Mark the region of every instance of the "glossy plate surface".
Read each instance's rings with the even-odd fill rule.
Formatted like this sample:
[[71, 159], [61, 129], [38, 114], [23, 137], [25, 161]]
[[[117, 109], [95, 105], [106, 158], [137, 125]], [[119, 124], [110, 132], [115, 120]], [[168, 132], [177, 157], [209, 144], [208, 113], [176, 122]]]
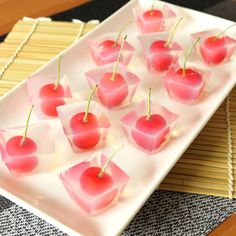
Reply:
[[[90, 217], [81, 212], [79, 207], [71, 200], [57, 176], [59, 172], [83, 160], [93, 152], [74, 155], [68, 143], [58, 120], [45, 121], [51, 125], [58, 150], [56, 154], [56, 159], [52, 166], [52, 172], [18, 179], [12, 177], [4, 165], [0, 162], [0, 194], [19, 204], [67, 233], [71, 235], [96, 235], [109, 236], [119, 234], [131, 220], [164, 178], [214, 113], [235, 85], [236, 78], [232, 69], [236, 67], [235, 62], [225, 66], [220, 66], [212, 70], [212, 79], [205, 94], [196, 106], [187, 106], [170, 99], [162, 84], [161, 76], [149, 74], [140, 55], [140, 46], [137, 37], [139, 33], [134, 22], [126, 30], [129, 36], [128, 40], [138, 51], [128, 67], [141, 78], [142, 84], [135, 96], [133, 105], [118, 111], [109, 111], [104, 109], [106, 115], [110, 118], [112, 125], [109, 135], [107, 146], [102, 150], [108, 155], [122, 144], [126, 145], [113, 160], [130, 176], [130, 181], [120, 201], [101, 215], [94, 217]], [[174, 134], [166, 146], [153, 156], [149, 156], [128, 144], [120, 127], [119, 119], [137, 104], [146, 97], [150, 86], [153, 87], [153, 99], [159, 102], [173, 112], [180, 115]], [[62, 74], [67, 74], [71, 84], [73, 94], [78, 101], [82, 101], [88, 97], [89, 87], [86, 81], [84, 73], [95, 66], [86, 44], [87, 40], [108, 32], [112, 30], [117, 31], [131, 19], [133, 19], [132, 10], [138, 4], [151, 4], [152, 0], [133, 0], [126, 5], [102, 23], [96, 29], [64, 51]], [[219, 27], [223, 29], [233, 23], [230, 21], [173, 5], [171, 7], [184, 17], [184, 22], [175, 38], [184, 48], [188, 48], [191, 43], [190, 33], [201, 31], [208, 28]], [[0, 99], [0, 127], [5, 128], [19, 125], [23, 125], [29, 106], [25, 83], [25, 81], [16, 88]], [[55, 58], [35, 74], [39, 75], [52, 74], [57, 72], [57, 58]], [[235, 30], [230, 31], [231, 36], [236, 37]], [[32, 116], [32, 123], [37, 121], [37, 117]]]

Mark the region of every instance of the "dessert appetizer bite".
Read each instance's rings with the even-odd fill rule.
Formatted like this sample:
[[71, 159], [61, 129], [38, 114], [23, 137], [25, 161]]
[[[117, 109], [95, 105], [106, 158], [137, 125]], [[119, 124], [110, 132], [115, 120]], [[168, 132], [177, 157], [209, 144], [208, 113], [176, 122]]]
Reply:
[[[105, 34], [93, 40], [89, 40], [88, 43], [89, 48], [92, 56], [97, 65], [103, 65], [117, 61], [118, 57], [121, 47], [122, 41], [123, 43], [124, 38], [122, 34], [127, 25], [131, 23], [131, 21], [123, 27], [118, 34], [116, 33], [111, 33]], [[125, 41], [123, 53], [122, 57], [119, 58], [120, 63], [124, 65], [130, 64], [129, 63], [133, 55], [135, 50], [133, 46], [129, 43]]]
[[187, 62], [188, 58], [196, 44], [199, 42], [200, 38], [198, 38], [191, 47], [188, 51], [186, 55], [184, 60], [183, 67], [181, 67], [177, 64], [173, 67], [168, 70], [166, 74], [163, 78], [164, 85], [168, 93], [168, 94], [171, 98], [186, 104], [194, 104], [196, 103], [203, 92], [205, 87], [206, 81], [208, 78], [210, 74], [206, 71], [201, 69], [197, 69], [195, 66], [187, 67]]
[[90, 71], [86, 72], [86, 77], [91, 88], [98, 84], [98, 90], [97, 88], [96, 96], [103, 105], [110, 109], [117, 109], [125, 106], [131, 103], [134, 94], [141, 80], [134, 74], [128, 71], [123, 65], [119, 65], [119, 60], [122, 55], [123, 48], [127, 37], [126, 35], [121, 46], [118, 58], [115, 64], [111, 64], [96, 68]]
[[200, 54], [202, 58], [205, 63], [211, 66], [221, 64], [230, 60], [232, 55], [236, 49], [236, 39], [234, 39], [226, 35], [225, 32], [229, 29], [234, 26], [236, 26], [236, 22], [235, 24], [233, 24], [228, 27], [223, 31], [219, 29], [212, 29], [192, 34], [192, 37], [195, 39], [201, 36], [201, 40], [198, 47]]
[[173, 29], [169, 35], [165, 32], [161, 33], [157, 33], [145, 34], [138, 37], [141, 42], [144, 58], [149, 71], [152, 72], [162, 72], [168, 70], [170, 66], [172, 66], [177, 62], [182, 51], [182, 47], [176, 42], [173, 42], [173, 38], [178, 26], [182, 20], [182, 16], [178, 21]]
[[98, 103], [91, 101], [93, 95], [97, 87], [96, 84], [92, 90], [89, 97], [88, 101], [74, 104], [70, 104], [58, 107], [57, 106], [58, 115], [63, 127], [64, 132], [68, 139], [74, 152], [79, 152], [89, 150], [95, 148], [104, 146], [106, 139], [107, 134], [110, 123], [103, 113]]
[[176, 14], [168, 5], [161, 2], [162, 1], [157, 1], [159, 5], [158, 9], [155, 6], [156, 0], [153, 0], [152, 6], [148, 8], [149, 9], [140, 6], [134, 9], [134, 17], [135, 15], [137, 25], [141, 33], [148, 33], [155, 32], [168, 31], [172, 26], [174, 19], [175, 21]]
[[61, 173], [59, 176], [64, 186], [72, 199], [88, 214], [95, 215], [100, 213], [113, 204], [118, 201], [122, 193], [128, 182], [129, 178], [127, 174], [123, 171], [113, 162], [111, 160], [113, 157], [119, 150], [118, 150], [109, 157], [109, 158], [104, 154], [100, 152], [95, 153], [88, 159], [76, 165]]
[[121, 118], [121, 125], [126, 136], [129, 142], [135, 146], [139, 149], [149, 154], [152, 154], [158, 151], [162, 147], [163, 147], [171, 133], [172, 130], [178, 118], [176, 114], [171, 112], [164, 107], [159, 105], [156, 103], [151, 101], [151, 89], [150, 87], [148, 99], [141, 102], [137, 107], [132, 110], [127, 114]]
[[58, 63], [58, 75], [50, 75], [32, 76], [28, 78], [27, 83], [27, 88], [31, 103], [35, 106], [35, 111], [39, 119], [45, 119], [56, 118], [58, 115], [56, 110], [57, 106], [65, 105], [67, 99], [71, 98], [71, 93], [68, 79], [66, 75], [61, 78], [61, 64], [62, 56], [60, 56]]
[[39, 173], [47, 170], [49, 166], [52, 156], [55, 151], [54, 144], [49, 135], [49, 128], [48, 124], [44, 123], [37, 123], [29, 126], [30, 117], [33, 109], [32, 105], [27, 119], [26, 126], [22, 126], [6, 129], [0, 129], [0, 151], [3, 161], [11, 173], [15, 176], [21, 176]]

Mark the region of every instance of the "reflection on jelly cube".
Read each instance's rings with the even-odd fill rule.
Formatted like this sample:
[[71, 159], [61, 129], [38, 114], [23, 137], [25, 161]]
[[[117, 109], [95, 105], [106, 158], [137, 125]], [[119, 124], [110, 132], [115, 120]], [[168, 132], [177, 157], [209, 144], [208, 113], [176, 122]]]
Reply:
[[98, 88], [95, 95], [101, 103], [105, 106], [110, 109], [118, 109], [122, 107], [126, 106], [130, 104], [138, 86], [140, 82], [140, 80], [135, 74], [128, 71], [123, 65], [118, 65], [118, 69], [113, 79], [113, 71], [115, 64], [111, 64], [99, 67], [87, 72], [86, 77], [91, 88], [98, 84]]
[[34, 106], [35, 104], [35, 111], [39, 119], [46, 119], [55, 118], [58, 116], [56, 108], [61, 105], [65, 105], [68, 98], [71, 98], [71, 93], [67, 76], [65, 76], [61, 78], [60, 83], [56, 89], [55, 84], [57, 80], [57, 76], [55, 75], [42, 75], [38, 76], [32, 76], [28, 78], [27, 83], [27, 88], [30, 99], [30, 101]]
[[138, 6], [138, 7], [134, 9], [134, 13], [136, 20], [137, 25], [141, 33], [147, 33], [156, 32], [167, 31], [169, 32], [176, 18], [176, 13], [166, 4], [164, 4], [159, 1], [159, 3], [158, 1], [159, 6], [154, 8], [155, 9], [151, 10], [151, 7], [144, 7]]
[[2, 160], [12, 174], [12, 175], [17, 176], [31, 175], [43, 172], [49, 171], [51, 161], [53, 155], [55, 151], [55, 147], [53, 142], [50, 137], [48, 124], [44, 123], [38, 123], [29, 126], [28, 130], [28, 134], [26, 140], [22, 143], [23, 134], [24, 134], [25, 127], [21, 127], [11, 128], [4, 130], [0, 130], [0, 136], [3, 138], [0, 138], [0, 151], [2, 156]]
[[98, 176], [98, 175], [102, 168], [105, 164], [107, 160], [106, 156], [100, 152], [96, 152], [89, 159], [76, 165], [61, 173], [59, 176], [64, 186], [72, 199], [86, 212], [91, 215], [95, 215], [100, 213], [113, 204], [119, 199], [122, 193], [128, 182], [129, 178], [126, 173], [119, 168], [114, 162], [110, 162], [105, 172], [102, 177]]
[[186, 68], [185, 73], [184, 75], [183, 70], [183, 69], [177, 65], [169, 70], [163, 78], [164, 85], [167, 91], [169, 96], [173, 99], [183, 103], [191, 105], [197, 103], [197, 102], [204, 91], [208, 80], [210, 75], [209, 71], [204, 70], [202, 69], [198, 69], [193, 66]]
[[219, 37], [218, 37], [222, 32], [222, 30], [216, 29], [210, 29], [212, 30], [208, 30], [192, 34], [192, 36], [194, 40], [199, 37], [201, 37], [200, 43], [198, 45], [198, 50], [202, 58], [205, 63], [211, 66], [216, 65], [227, 62], [231, 59], [232, 54], [235, 52], [236, 48], [236, 39], [234, 39], [224, 34]]
[[121, 125], [126, 136], [129, 142], [133, 145], [137, 147], [141, 150], [149, 154], [152, 154], [156, 152], [165, 145], [167, 141], [170, 136], [174, 126], [179, 116], [169, 111], [168, 109], [157, 104], [158, 103], [151, 102], [151, 109], [152, 113], [150, 117], [147, 117], [148, 105], [148, 101], [142, 101], [141, 103], [127, 114], [121, 118]]
[[[118, 35], [118, 33], [110, 33], [97, 37], [99, 38], [93, 39], [88, 41], [88, 45], [92, 56], [97, 65], [103, 65], [117, 61], [119, 52], [120, 52], [121, 46], [124, 39], [121, 35], [117, 42], [116, 43], [116, 39]], [[125, 40], [124, 47], [120, 61], [121, 63], [125, 65], [129, 64], [130, 61], [133, 55], [135, 50], [132, 46], [131, 44], [126, 41]]]
[[172, 42], [170, 46], [166, 44], [168, 39], [169, 34], [162, 32], [164, 33], [154, 33], [142, 35], [138, 37], [141, 42], [143, 53], [144, 58], [149, 71], [152, 72], [160, 72], [165, 71], [167, 70], [177, 62], [182, 52], [182, 48], [178, 43], [174, 42]]
[[88, 119], [86, 122], [82, 119], [84, 118], [87, 105], [87, 102], [83, 102], [74, 104], [70, 104], [58, 107], [57, 109], [59, 118], [63, 126], [64, 132], [68, 139], [74, 152], [80, 152], [96, 148], [104, 147], [106, 139], [109, 127], [110, 127], [110, 122], [103, 113], [98, 103], [91, 101], [90, 106], [90, 110], [88, 114]]

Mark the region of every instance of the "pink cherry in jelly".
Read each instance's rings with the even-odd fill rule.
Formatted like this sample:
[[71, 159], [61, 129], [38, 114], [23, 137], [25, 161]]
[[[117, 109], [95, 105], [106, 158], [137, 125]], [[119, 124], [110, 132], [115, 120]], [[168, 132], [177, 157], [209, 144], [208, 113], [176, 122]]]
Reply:
[[44, 100], [41, 101], [41, 109], [43, 113], [49, 116], [53, 117], [57, 117], [58, 116], [57, 109], [55, 109], [59, 106], [65, 105], [65, 100], [62, 98], [58, 99], [54, 99]]
[[57, 109], [56, 111], [57, 106], [65, 105], [65, 101], [64, 98], [65, 94], [64, 89], [59, 83], [55, 89], [55, 84], [51, 83], [52, 84], [48, 84], [41, 88], [39, 92], [39, 97], [42, 99], [41, 104], [41, 109], [43, 113], [49, 116], [53, 117], [57, 117]]
[[176, 97], [184, 100], [188, 100], [197, 99], [197, 98], [201, 93], [203, 88], [199, 90], [197, 94], [195, 95], [196, 97], [193, 97], [193, 93], [191, 88], [197, 87], [201, 84], [202, 84], [203, 79], [201, 74], [193, 69], [187, 68], [185, 70], [185, 75], [183, 75], [183, 69], [179, 69], [173, 79], [175, 82], [176, 83], [172, 84], [171, 90], [175, 95]]
[[225, 43], [225, 38], [223, 37], [219, 38], [215, 36], [212, 36], [207, 38], [201, 43], [200, 48], [200, 52], [205, 62], [209, 64], [218, 64], [222, 62], [225, 58], [227, 54], [227, 49]]
[[91, 113], [88, 113], [87, 119], [86, 123], [84, 120], [85, 112], [81, 112], [73, 116], [70, 122], [70, 126], [72, 130], [74, 133], [73, 144], [78, 147], [82, 149], [89, 149], [95, 147], [98, 143], [100, 139], [100, 133], [98, 128], [98, 124], [96, 116]]
[[9, 156], [9, 160], [7, 160], [6, 159], [8, 168], [9, 168], [14, 171], [23, 173], [26, 172], [33, 171], [31, 170], [35, 169], [38, 164], [38, 160], [37, 156], [31, 154], [35, 153], [37, 149], [37, 145], [36, 144], [32, 139], [26, 138], [24, 142], [25, 143], [21, 143], [23, 136], [15, 136], [13, 137], [7, 141], [6, 146], [6, 151], [10, 157]]
[[16, 156], [29, 155], [37, 151], [37, 146], [35, 142], [31, 139], [26, 137], [25, 141], [21, 145], [21, 142], [23, 138], [23, 136], [14, 136], [7, 141], [6, 146], [6, 152], [11, 156]]
[[[112, 40], [106, 40], [101, 43], [100, 43], [98, 47], [99, 47], [99, 51], [101, 56], [106, 57], [107, 57], [113, 54], [117, 53], [117, 57], [121, 47], [119, 44]], [[118, 58], [114, 58], [114, 62], [116, 59]]]
[[156, 140], [159, 140], [153, 144], [155, 145], [152, 148], [153, 150], [159, 148], [160, 146], [165, 140], [169, 132], [169, 128], [166, 129], [165, 132], [160, 132], [165, 129], [167, 124], [166, 121], [163, 116], [162, 116], [158, 114], [152, 114], [147, 120], [147, 116], [143, 116], [138, 119], [136, 123], [136, 129], [139, 131], [134, 130], [132, 131], [132, 135], [135, 142], [141, 147], [148, 150], [150, 149], [150, 140], [148, 140], [146, 135], [154, 136], [155, 135], [159, 133], [160, 133], [160, 137]]
[[98, 177], [99, 172], [100, 174], [101, 168], [97, 167], [89, 167], [83, 172], [80, 178], [80, 183], [83, 190], [88, 194], [92, 196], [95, 196], [105, 192], [111, 188], [113, 184], [113, 180], [111, 176], [105, 172], [102, 177]]
[[159, 20], [163, 18], [163, 14], [160, 10], [154, 9], [152, 10], [145, 11], [143, 15], [144, 19], [150, 21]]
[[13, 159], [8, 161], [6, 164], [10, 170], [18, 172], [23, 173], [29, 172], [36, 168], [36, 167], [38, 164], [38, 160], [37, 156], [28, 156], [26, 157], [22, 157]]
[[164, 71], [168, 69], [169, 67], [173, 62], [173, 56], [168, 52], [170, 52], [170, 48], [167, 44], [166, 46], [166, 41], [162, 40], [158, 40], [154, 42], [153, 42], [151, 46], [150, 45], [150, 50], [153, 54], [151, 61], [151, 65], [153, 69], [160, 71]]
[[170, 48], [167, 44], [166, 46], [166, 41], [162, 40], [159, 40], [155, 41], [151, 44], [150, 49], [151, 52], [155, 53], [164, 52], [169, 52], [170, 50]]
[[121, 74], [117, 73], [115, 74], [114, 79], [114, 80], [111, 79], [113, 74], [111, 73], [105, 73], [103, 77], [101, 78], [99, 87], [97, 93], [97, 95], [100, 100], [105, 106], [110, 107], [114, 107], [118, 106], [124, 101], [128, 94], [128, 86], [124, 78]]
[[58, 84], [57, 88], [55, 88], [55, 84], [53, 83], [50, 84], [48, 84], [42, 87], [39, 92], [39, 97], [43, 99], [44, 99], [61, 98], [65, 96], [64, 88], [59, 84]]

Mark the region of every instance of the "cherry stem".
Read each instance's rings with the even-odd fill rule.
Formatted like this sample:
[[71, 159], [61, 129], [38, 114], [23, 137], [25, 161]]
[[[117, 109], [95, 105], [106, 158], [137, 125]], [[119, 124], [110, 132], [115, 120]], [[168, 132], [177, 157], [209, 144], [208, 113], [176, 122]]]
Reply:
[[222, 32], [217, 35], [216, 38], [219, 38], [223, 36], [225, 32], [231, 28], [232, 27], [236, 25], [236, 23], [233, 24], [228, 27]]
[[33, 104], [30, 108], [26, 123], [24, 134], [21, 140], [20, 146], [21, 145], [23, 145], [27, 137], [28, 130], [30, 118], [34, 107], [34, 106]]
[[187, 61], [193, 49], [200, 40], [200, 37], [198, 37], [193, 44], [189, 49], [186, 54], [184, 61], [183, 68], [183, 76], [187, 75], [186, 74], [186, 67]]
[[153, 2], [151, 6], [151, 14], [150, 12], [151, 16], [155, 13], [153, 13], [155, 4], [155, 2], [158, 0], [153, 0]]
[[55, 83], [54, 90], [57, 90], [60, 83], [61, 75], [61, 68], [62, 54], [59, 58], [58, 63], [58, 74], [57, 79]]
[[91, 101], [95, 91], [98, 86], [99, 85], [95, 85], [91, 91], [89, 96], [88, 101], [86, 108], [85, 114], [83, 118], [83, 122], [86, 122], [84, 123], [88, 122], [88, 115]]
[[116, 74], [118, 69], [119, 62], [122, 54], [125, 42], [127, 38], [127, 35], [126, 35], [123, 40], [120, 51], [119, 50], [119, 54], [114, 68], [111, 79], [113, 81], [115, 81]]
[[150, 120], [151, 114], [151, 94], [152, 90], [153, 89], [149, 88], [148, 99], [148, 107], [147, 116], [147, 120]]
[[174, 35], [176, 32], [178, 27], [183, 19], [183, 17], [181, 17], [175, 25], [168, 38], [166, 44], [166, 46], [171, 46], [173, 39]]
[[121, 35], [128, 25], [132, 23], [131, 19], [130, 21], [125, 24], [121, 29], [117, 36], [116, 40], [113, 46], [114, 47], [116, 47], [118, 42]]
[[102, 178], [106, 170], [108, 165], [112, 159], [124, 146], [123, 145], [115, 151], [107, 160], [105, 164], [101, 170], [98, 174], [98, 177], [101, 178]]

